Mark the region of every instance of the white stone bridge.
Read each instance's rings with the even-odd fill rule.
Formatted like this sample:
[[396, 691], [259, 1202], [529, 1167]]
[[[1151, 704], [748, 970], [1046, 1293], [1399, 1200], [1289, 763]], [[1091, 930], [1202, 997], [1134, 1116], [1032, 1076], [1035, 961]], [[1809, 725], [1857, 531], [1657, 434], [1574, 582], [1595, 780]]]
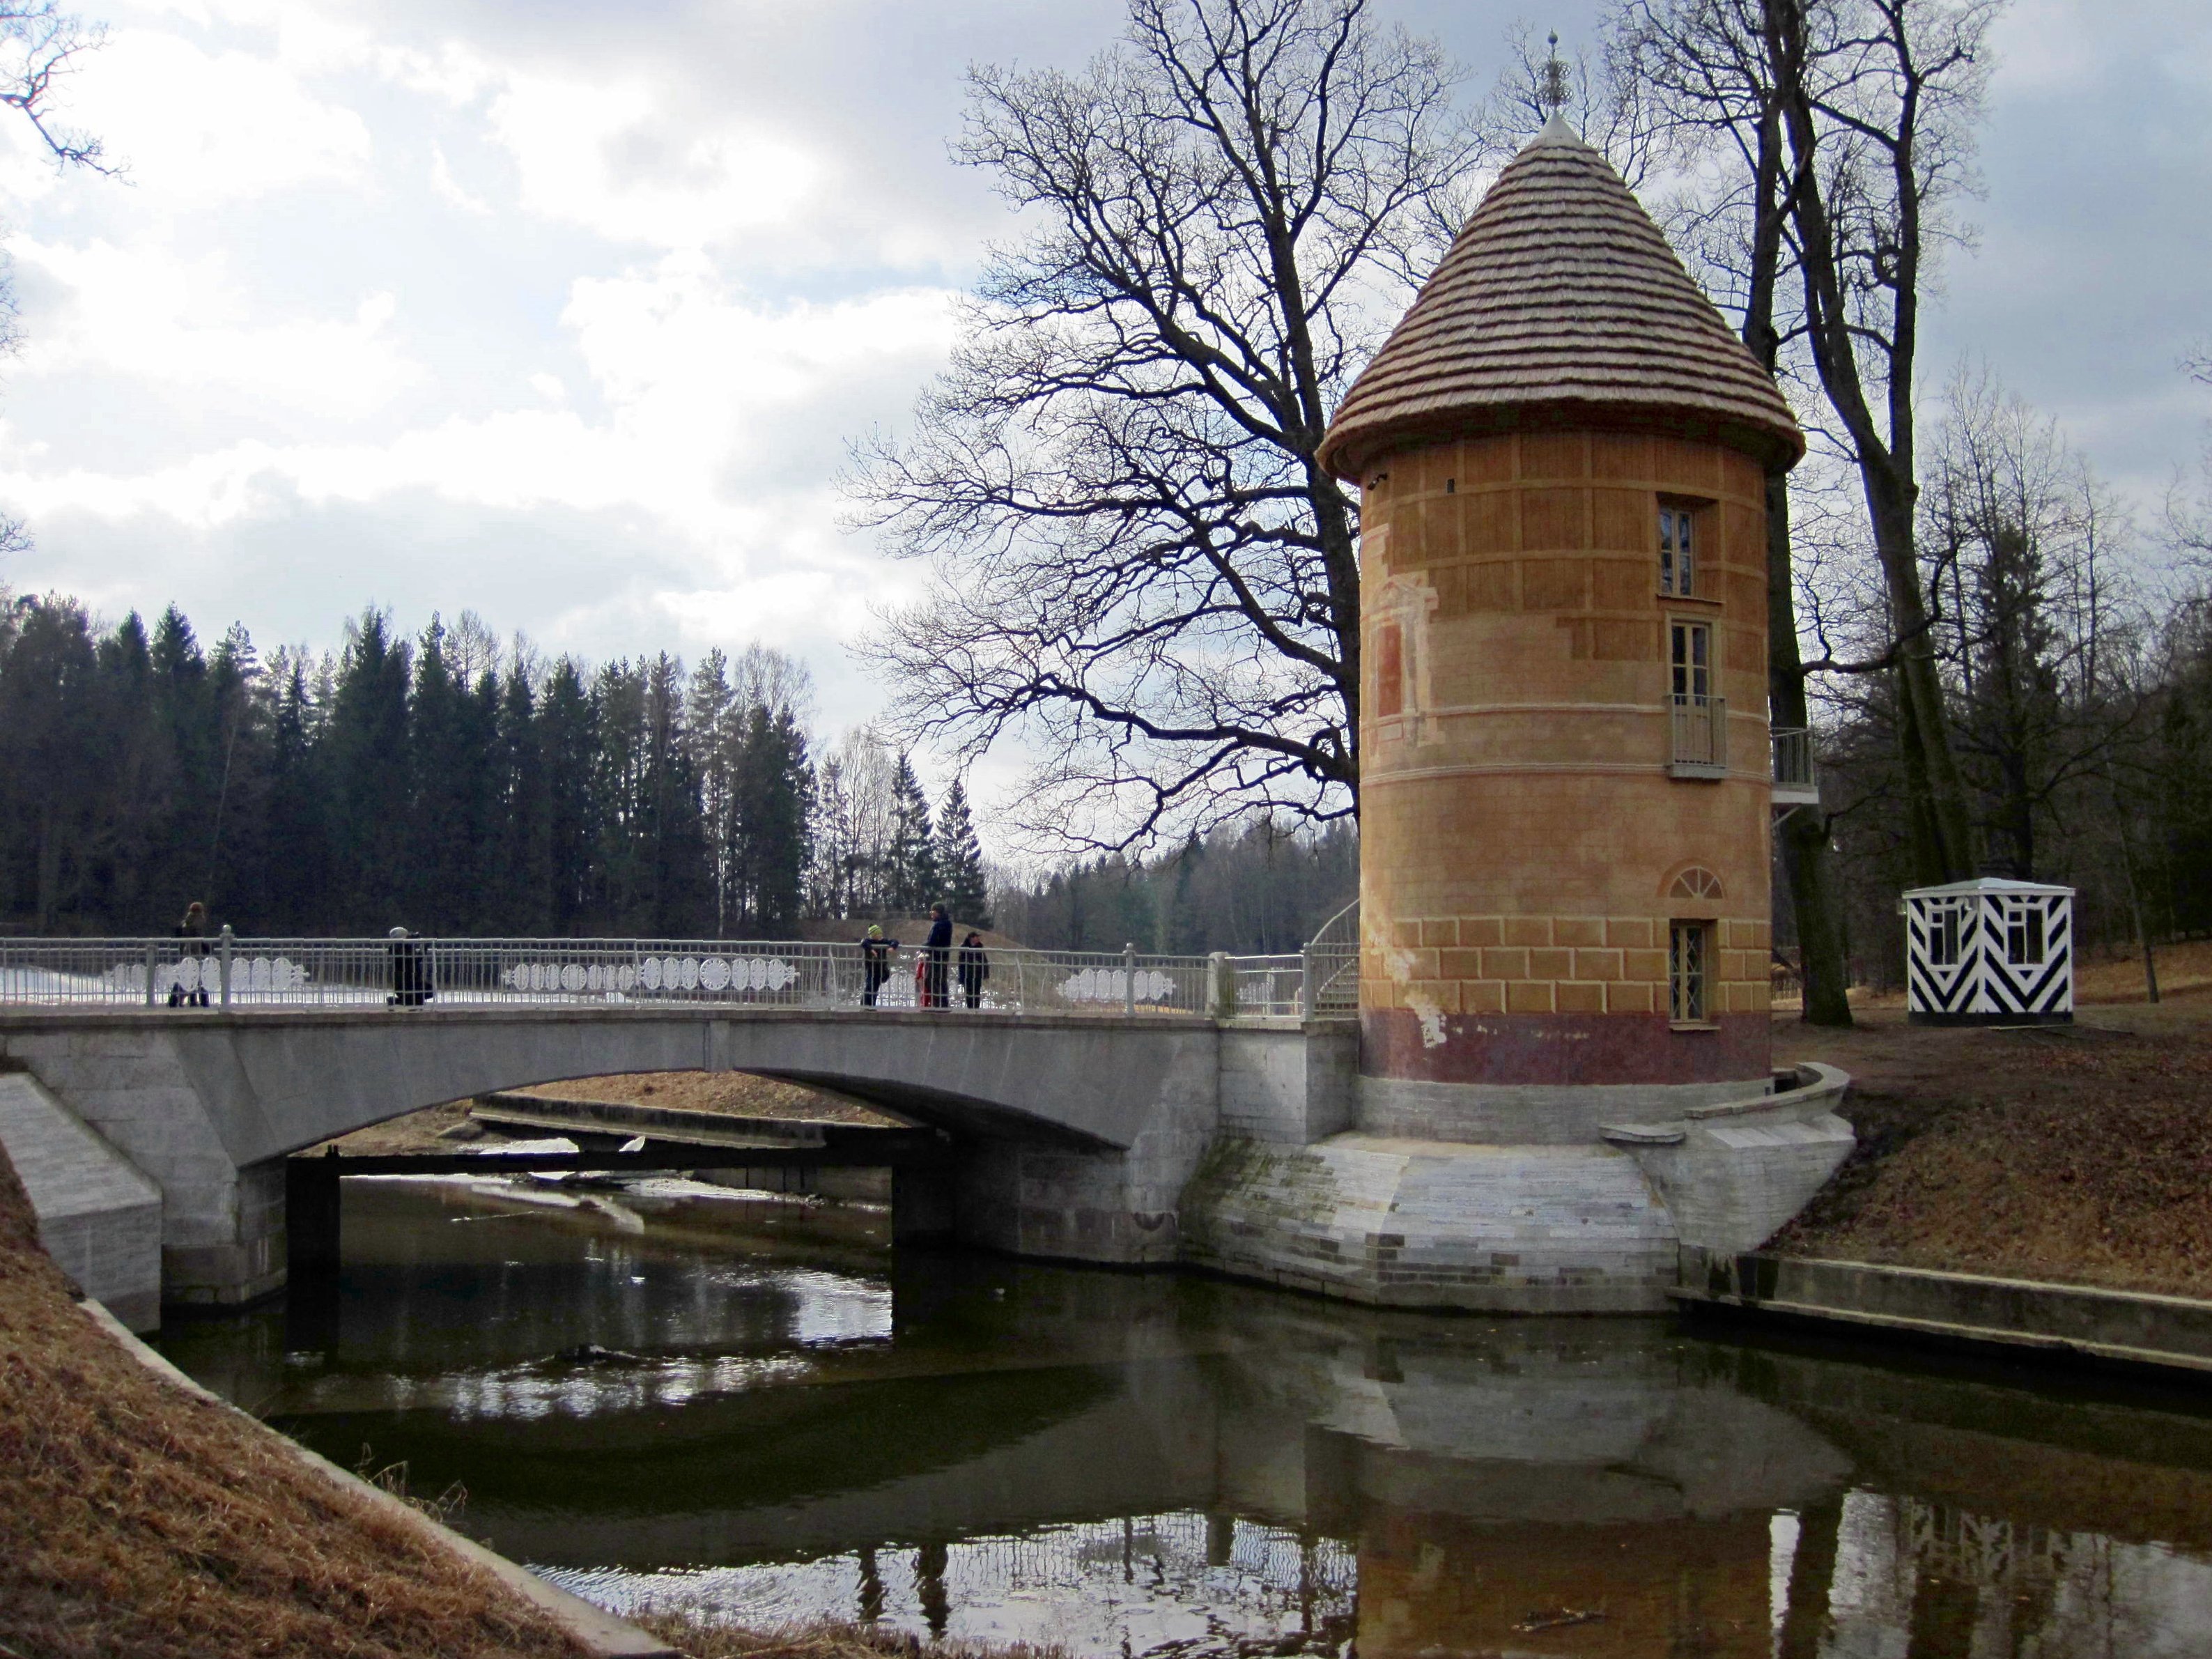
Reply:
[[[1182, 1261], [1368, 1302], [1541, 1311], [1650, 1310], [1665, 1306], [1681, 1244], [1729, 1252], [1754, 1249], [1818, 1188], [1851, 1143], [1834, 1109], [1847, 1080], [1822, 1066], [1797, 1067], [1733, 1099], [1686, 1104], [1663, 1086], [1608, 1103], [1634, 1121], [1560, 1123], [1538, 1136], [1509, 1112], [1462, 1140], [1415, 1138], [1363, 1112], [1354, 1004], [1358, 930], [1348, 912], [1302, 953], [1265, 959], [994, 951], [981, 987], [962, 985], [957, 953], [872, 961], [854, 945], [563, 940], [0, 940], [0, 1139], [30, 1190], [47, 1246], [82, 1285], [144, 1328], [167, 1305], [237, 1305], [284, 1283], [289, 1155], [335, 1136], [444, 1101], [608, 1073], [700, 1068], [744, 1072], [840, 1090], [941, 1136], [927, 1163], [892, 1157], [896, 1236], [943, 1235], [1030, 1256], [1129, 1266]], [[1573, 1265], [1600, 1231], [1632, 1281], [1632, 1294], [1593, 1292]], [[1516, 1217], [1523, 1247], [1502, 1257], [1474, 1238], [1469, 1217]], [[303, 1241], [328, 1233], [303, 1211]]]
[[[83, 1250], [129, 1253], [131, 1228], [158, 1227], [160, 1298], [168, 1304], [230, 1304], [255, 1298], [283, 1283], [285, 1158], [301, 1148], [431, 1104], [528, 1085], [620, 1073], [681, 1069], [733, 1070], [831, 1087], [949, 1135], [942, 1176], [901, 1175], [902, 1231], [937, 1231], [1023, 1254], [1097, 1262], [1167, 1263], [1178, 1256], [1177, 1196], [1220, 1133], [1304, 1142], [1348, 1125], [1357, 1035], [1349, 1022], [1226, 1022], [1200, 1014], [1059, 1015], [956, 1009], [814, 1009], [705, 1003], [432, 1006], [424, 1008], [0, 1007], [0, 1133], [14, 1153], [40, 1112], [73, 1119], [158, 1189], [156, 1206], [130, 1223], [108, 1215]], [[81, 1277], [112, 1280], [117, 1267], [57, 1251]]]

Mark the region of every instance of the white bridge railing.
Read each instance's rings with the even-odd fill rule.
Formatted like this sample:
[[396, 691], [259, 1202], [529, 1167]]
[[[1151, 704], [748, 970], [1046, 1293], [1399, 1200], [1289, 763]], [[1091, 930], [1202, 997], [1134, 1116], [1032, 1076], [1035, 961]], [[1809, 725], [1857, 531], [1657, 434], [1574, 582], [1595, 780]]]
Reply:
[[434, 1006], [769, 1006], [817, 1010], [951, 1008], [1042, 1015], [1261, 1017], [1298, 1014], [1316, 1006], [1304, 982], [1312, 964], [1300, 957], [1251, 958], [990, 949], [977, 960], [956, 946], [939, 953], [908, 946], [872, 956], [857, 944], [776, 941], [545, 939], [339, 939], [235, 937], [228, 931], [207, 939], [0, 939], [0, 1007], [219, 1007], [234, 1011]]

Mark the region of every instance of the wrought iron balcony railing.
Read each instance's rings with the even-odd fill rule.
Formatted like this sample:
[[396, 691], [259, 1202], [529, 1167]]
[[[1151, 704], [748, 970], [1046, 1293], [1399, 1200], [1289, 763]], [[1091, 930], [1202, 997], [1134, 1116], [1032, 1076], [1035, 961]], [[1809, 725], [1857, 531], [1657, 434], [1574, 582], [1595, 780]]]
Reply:
[[1670, 775], [1678, 777], [1718, 779], [1727, 775], [1727, 707], [1723, 698], [1676, 695], [1671, 698], [1671, 727]]
[[1772, 801], [1778, 808], [1819, 804], [1820, 799], [1809, 730], [1803, 728], [1778, 728], [1772, 731], [1773, 776]]

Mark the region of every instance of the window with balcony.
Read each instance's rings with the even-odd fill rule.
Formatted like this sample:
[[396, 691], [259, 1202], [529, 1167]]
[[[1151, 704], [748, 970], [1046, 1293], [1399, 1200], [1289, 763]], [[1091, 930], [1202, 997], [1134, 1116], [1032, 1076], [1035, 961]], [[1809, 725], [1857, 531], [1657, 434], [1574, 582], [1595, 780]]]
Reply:
[[1671, 687], [1672, 744], [1669, 769], [1677, 776], [1719, 777], [1726, 771], [1726, 711], [1723, 701], [1713, 695], [1712, 628], [1703, 622], [1674, 619], [1668, 622]]

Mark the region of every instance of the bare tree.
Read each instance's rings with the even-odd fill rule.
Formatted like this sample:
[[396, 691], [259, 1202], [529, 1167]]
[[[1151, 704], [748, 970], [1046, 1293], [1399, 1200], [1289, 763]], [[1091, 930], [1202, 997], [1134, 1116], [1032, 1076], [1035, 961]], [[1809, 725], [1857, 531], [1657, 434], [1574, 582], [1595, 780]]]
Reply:
[[2126, 515], [2052, 422], [2001, 390], [1985, 373], [1961, 370], [1953, 380], [1929, 457], [1920, 534], [1938, 655], [1949, 685], [1961, 756], [1971, 791], [1983, 804], [1986, 837], [2021, 878], [2032, 878], [2050, 861], [2039, 833], [2090, 785], [2100, 812], [2112, 794], [2114, 752], [2146, 705], [2121, 673], [2136, 620], [2113, 554], [2130, 536]]
[[1047, 841], [1118, 847], [1259, 810], [1326, 819], [1356, 811], [1359, 613], [1356, 504], [1314, 457], [1345, 383], [1436, 257], [1474, 140], [1451, 108], [1453, 75], [1435, 46], [1373, 23], [1365, 0], [1131, 0], [1126, 37], [1079, 74], [977, 68], [957, 160], [989, 172], [1031, 228], [994, 255], [950, 370], [921, 400], [912, 439], [860, 446], [852, 482], [861, 521], [887, 530], [893, 550], [933, 566], [927, 599], [884, 617], [872, 652], [898, 690], [889, 730], [972, 757], [1003, 738], [1036, 757], [1020, 821]]
[[1944, 247], [1963, 236], [1955, 208], [1975, 187], [1972, 137], [1985, 80], [1983, 44], [2002, 0], [1761, 0], [1761, 23], [1788, 155], [1786, 185], [1807, 349], [1863, 490], [1874, 547], [1884, 579], [1894, 659], [1899, 748], [1916, 873], [1923, 882], [1965, 878], [1975, 872], [1974, 841], [1963, 782], [1951, 743], [1916, 540], [1916, 386], [1922, 290]]

